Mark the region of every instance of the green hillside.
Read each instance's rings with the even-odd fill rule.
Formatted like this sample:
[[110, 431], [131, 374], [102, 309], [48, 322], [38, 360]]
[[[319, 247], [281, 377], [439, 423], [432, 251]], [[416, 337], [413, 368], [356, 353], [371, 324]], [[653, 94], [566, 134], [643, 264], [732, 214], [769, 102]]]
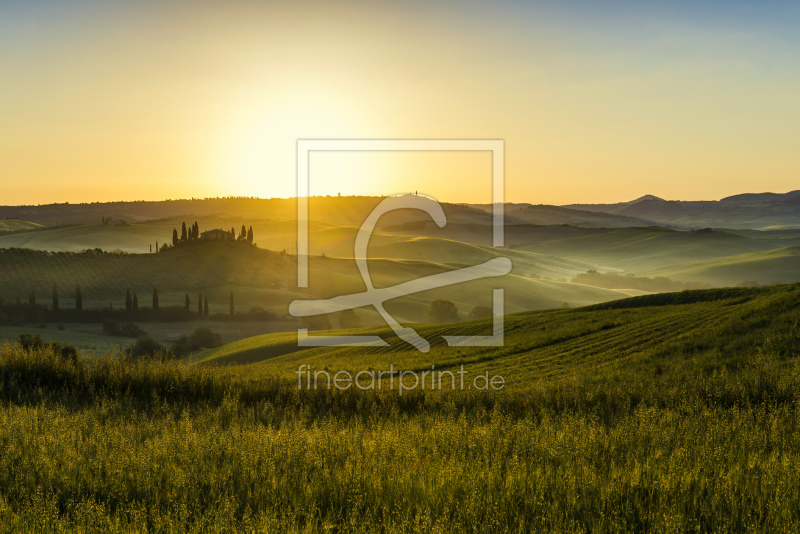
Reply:
[[[797, 315], [800, 310], [800, 284], [767, 288], [738, 288], [692, 291], [615, 301], [596, 308], [543, 311], [510, 315], [505, 317], [505, 343], [502, 347], [456, 348], [446, 346], [441, 335], [486, 335], [491, 333], [489, 320], [473, 321], [454, 324], [418, 326], [418, 332], [433, 345], [430, 353], [424, 354], [398, 339], [388, 328], [345, 332], [349, 334], [379, 334], [390, 343], [390, 347], [336, 347], [298, 348], [293, 334], [268, 334], [205, 351], [196, 357], [204, 364], [258, 364], [256, 369], [245, 372], [274, 374], [291, 378], [302, 363], [317, 369], [347, 370], [354, 373], [362, 369], [400, 369], [422, 371], [433, 365], [438, 369], [453, 369], [462, 364], [473, 375], [486, 372], [503, 375], [511, 388], [524, 389], [539, 381], [585, 374], [604, 373], [650, 367], [656, 365], [681, 366], [684, 359], [702, 354], [725, 360], [754, 358], [774, 341], [770, 329], [794, 328], [797, 335]], [[792, 347], [771, 347], [776, 350], [788, 350]]]
[[689, 263], [652, 271], [648, 275], [669, 277], [676, 280], [706, 281], [718, 285], [736, 285], [743, 282], [756, 282], [760, 284], [790, 283], [796, 281], [800, 276], [800, 246], [795, 245], [768, 251], [717, 258]]

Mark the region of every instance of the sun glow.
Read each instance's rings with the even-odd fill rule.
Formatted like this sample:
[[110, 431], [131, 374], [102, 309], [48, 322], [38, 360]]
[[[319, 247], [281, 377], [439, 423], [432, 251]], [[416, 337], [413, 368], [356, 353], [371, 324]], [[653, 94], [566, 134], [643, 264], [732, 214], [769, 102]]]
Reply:
[[219, 146], [223, 147], [219, 159], [219, 176], [234, 193], [245, 196], [279, 196], [286, 197], [295, 195], [295, 168], [293, 158], [287, 158], [286, 154], [294, 154], [296, 150], [296, 140], [312, 138], [356, 138], [370, 130], [355, 106], [345, 99], [335, 98], [323, 92], [301, 92], [283, 92], [254, 100], [248, 104], [240, 106], [231, 125], [225, 129]]

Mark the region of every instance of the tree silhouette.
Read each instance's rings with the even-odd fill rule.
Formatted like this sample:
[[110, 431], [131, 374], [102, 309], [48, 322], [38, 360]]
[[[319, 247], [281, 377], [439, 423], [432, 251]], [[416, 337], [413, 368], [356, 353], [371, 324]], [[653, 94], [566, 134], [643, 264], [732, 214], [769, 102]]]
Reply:
[[188, 292], [185, 296], [185, 309], [188, 311], [190, 307], [190, 298], [188, 294]]
[[204, 316], [207, 318], [209, 315], [209, 310], [207, 297], [205, 298], [204, 309]]
[[153, 291], [152, 302], [152, 308], [155, 310], [159, 309], [159, 299], [158, 295], [157, 288], [154, 287]]
[[173, 229], [173, 233], [172, 238], [173, 246], [177, 246], [179, 242], [178, 233], [177, 234], [177, 229]]
[[246, 225], [242, 225], [241, 232], [238, 238], [239, 240], [243, 240], [246, 239], [247, 233], [245, 226]]
[[485, 306], [475, 306], [469, 315], [469, 319], [479, 319], [488, 318], [493, 316], [493, 311], [491, 307]]
[[184, 221], [182, 224], [181, 239], [180, 237], [181, 242], [186, 242], [187, 240], [187, 231], [186, 224]]
[[127, 312], [133, 311], [132, 310], [132, 298], [131, 293], [129, 289], [126, 289], [125, 306]]
[[431, 304], [429, 313], [432, 320], [437, 323], [442, 323], [455, 322], [460, 320], [456, 307], [451, 301], [439, 299], [432, 302]]
[[82, 297], [81, 290], [79, 285], [76, 285], [76, 294], [75, 298], [76, 302], [76, 310], [81, 312], [82, 308]]
[[56, 284], [53, 284], [52, 308], [54, 312], [59, 310], [59, 302], [58, 297], [57, 288]]
[[132, 308], [134, 312], [138, 312], [138, 299], [136, 294], [134, 292], [133, 297], [132, 304]]
[[253, 242], [254, 237], [252, 227], [251, 225], [247, 233], [247, 239], [248, 243], [252, 244]]

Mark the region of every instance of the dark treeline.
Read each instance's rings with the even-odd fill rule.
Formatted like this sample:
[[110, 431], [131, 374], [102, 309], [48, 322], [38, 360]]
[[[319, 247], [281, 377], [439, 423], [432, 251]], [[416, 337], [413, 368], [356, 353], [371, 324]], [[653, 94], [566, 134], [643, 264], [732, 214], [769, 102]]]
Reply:
[[252, 307], [244, 313], [235, 313], [233, 292], [229, 292], [228, 313], [210, 313], [208, 295], [198, 294], [197, 311], [193, 309], [190, 296], [186, 293], [183, 305], [162, 305], [157, 288], [153, 287], [151, 306], [140, 306], [138, 294], [126, 289], [124, 309], [114, 309], [111, 302], [107, 308], [83, 309], [83, 295], [79, 285], [74, 290], [74, 307], [67, 308], [59, 304], [59, 287], [54, 283], [50, 307], [39, 301], [35, 292], [30, 293], [26, 301], [18, 297], [14, 302], [5, 302], [0, 296], [0, 323], [60, 322], [65, 323], [101, 323], [108, 319], [121, 321], [166, 322], [195, 321], [199, 318], [217, 321], [271, 321], [277, 319], [275, 314], [260, 307]]

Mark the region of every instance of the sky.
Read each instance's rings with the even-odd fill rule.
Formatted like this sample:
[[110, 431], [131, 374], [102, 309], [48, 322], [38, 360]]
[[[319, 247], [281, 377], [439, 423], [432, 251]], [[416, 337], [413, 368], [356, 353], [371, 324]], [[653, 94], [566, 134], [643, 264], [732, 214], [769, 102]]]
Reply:
[[[297, 139], [504, 139], [506, 201], [551, 204], [619, 202], [650, 194], [680, 200], [716, 199], [745, 192], [783, 192], [800, 188], [800, 97], [800, 2], [563, 0], [559, 1], [299, 2], [145, 0], [136, 2], [75, 0], [0, 2], [0, 205], [231, 196], [286, 197], [294, 195]], [[489, 153], [356, 153], [312, 153], [310, 167], [311, 194], [392, 194], [415, 191], [449, 202], [489, 202], [492, 164]]]

